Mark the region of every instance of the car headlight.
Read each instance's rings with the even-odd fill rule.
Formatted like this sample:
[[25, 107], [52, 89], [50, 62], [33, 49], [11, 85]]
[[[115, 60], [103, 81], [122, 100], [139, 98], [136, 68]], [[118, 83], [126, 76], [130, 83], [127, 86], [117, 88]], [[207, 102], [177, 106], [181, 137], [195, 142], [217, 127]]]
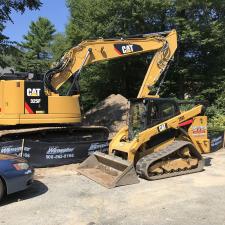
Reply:
[[19, 171], [20, 170], [27, 170], [29, 167], [28, 163], [16, 163], [12, 165], [14, 166], [13, 167], [17, 170]]

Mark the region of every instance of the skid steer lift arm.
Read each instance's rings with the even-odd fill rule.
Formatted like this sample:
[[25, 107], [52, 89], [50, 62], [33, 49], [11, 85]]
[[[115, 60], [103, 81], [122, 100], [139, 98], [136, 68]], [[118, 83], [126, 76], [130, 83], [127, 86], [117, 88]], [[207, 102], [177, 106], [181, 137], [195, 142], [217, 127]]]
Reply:
[[[56, 67], [48, 71], [45, 76], [45, 86], [52, 92], [57, 93], [59, 88], [72, 76], [75, 77], [70, 89], [72, 89], [79, 77], [79, 75], [83, 67], [89, 64], [101, 61], [105, 61], [117, 58], [130, 56], [131, 55], [141, 54], [153, 51], [156, 51], [149, 67], [141, 88], [138, 95], [138, 98], [149, 97], [149, 93], [150, 89], [157, 81], [173, 56], [177, 47], [177, 34], [175, 30], [158, 33], [141, 35], [140, 37], [136, 37], [116, 39], [103, 39], [83, 41], [77, 46], [65, 53]], [[66, 94], [71, 95], [70, 91]]]

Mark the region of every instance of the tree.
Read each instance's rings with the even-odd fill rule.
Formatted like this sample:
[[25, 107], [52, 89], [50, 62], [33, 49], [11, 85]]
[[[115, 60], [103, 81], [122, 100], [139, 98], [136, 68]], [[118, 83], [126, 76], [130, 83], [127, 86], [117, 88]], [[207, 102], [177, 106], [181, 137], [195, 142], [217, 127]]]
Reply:
[[70, 48], [70, 46], [67, 41], [67, 39], [65, 35], [66, 34], [60, 33], [58, 33], [53, 36], [53, 40], [51, 44], [51, 49], [53, 57], [53, 60], [56, 61], [60, 58], [61, 58], [63, 53], [68, 49]]
[[[221, 93], [220, 83], [224, 79], [225, 73], [225, 43], [224, 39], [225, 27], [225, 2], [217, 0], [201, 1], [194, 0], [190, 1], [166, 0], [126, 0], [122, 1], [116, 0], [108, 0], [106, 5], [104, 0], [67, 0], [71, 16], [66, 32], [68, 41], [71, 46], [76, 44], [85, 39], [102, 37], [106, 38], [124, 35], [129, 35], [141, 33], [148, 33], [169, 30], [173, 28], [177, 29], [179, 36], [179, 47], [175, 58], [175, 62], [169, 71], [166, 81], [162, 87], [161, 96], [174, 96], [182, 99], [185, 96], [189, 96], [189, 98], [206, 99], [213, 105], [217, 98]], [[83, 72], [82, 76], [84, 80], [83, 85], [85, 90], [85, 94], [92, 98], [92, 103], [101, 100], [110, 90], [123, 94], [127, 97], [135, 97], [139, 88], [148, 65], [146, 57], [141, 57], [118, 60], [109, 62], [104, 64], [105, 71], [100, 75], [98, 71], [103, 69], [101, 65], [97, 65], [90, 69], [92, 73], [88, 72], [88, 68]], [[98, 93], [98, 83], [101, 84], [101, 93]], [[98, 74], [94, 83], [93, 81], [93, 75]]]
[[39, 0], [31, 0], [27, 1], [21, 0], [6, 0], [4, 1], [0, 1], [0, 66], [4, 67], [7, 66], [7, 60], [5, 60], [5, 55], [12, 53], [13, 55], [14, 51], [16, 51], [12, 45], [13, 43], [8, 40], [8, 37], [3, 34], [4, 29], [5, 27], [5, 23], [8, 21], [12, 21], [11, 17], [10, 16], [12, 10], [23, 13], [26, 9], [32, 10], [37, 9], [41, 6], [41, 1]]
[[50, 22], [47, 18], [39, 17], [37, 21], [35, 22], [31, 22], [31, 24], [28, 29], [30, 29], [27, 35], [24, 35], [25, 42], [22, 42], [21, 46], [29, 51], [31, 51], [37, 58], [38, 59], [44, 58], [48, 58], [50, 44], [53, 39], [53, 35], [55, 31], [54, 25]]
[[51, 43], [53, 39], [53, 35], [55, 31], [54, 25], [47, 19], [40, 16], [36, 22], [32, 22], [29, 28], [28, 34], [23, 36], [25, 41], [20, 44], [20, 45], [24, 51], [24, 53], [23, 57], [21, 61], [15, 68], [21, 71], [32, 72], [36, 74], [39, 73], [44, 73], [49, 68], [51, 61], [51, 53], [50, 49]]

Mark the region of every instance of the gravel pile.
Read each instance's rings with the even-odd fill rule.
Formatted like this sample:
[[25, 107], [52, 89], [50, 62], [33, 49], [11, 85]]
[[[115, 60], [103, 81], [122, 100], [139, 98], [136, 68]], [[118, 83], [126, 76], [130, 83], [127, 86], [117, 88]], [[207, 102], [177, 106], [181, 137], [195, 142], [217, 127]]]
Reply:
[[93, 125], [104, 126], [108, 128], [110, 132], [110, 137], [111, 137], [124, 126], [126, 125], [127, 118], [129, 106], [129, 103], [127, 99], [121, 95], [117, 94], [118, 95], [112, 94], [94, 107], [92, 109], [85, 113], [85, 122], [84, 120], [85, 125]]

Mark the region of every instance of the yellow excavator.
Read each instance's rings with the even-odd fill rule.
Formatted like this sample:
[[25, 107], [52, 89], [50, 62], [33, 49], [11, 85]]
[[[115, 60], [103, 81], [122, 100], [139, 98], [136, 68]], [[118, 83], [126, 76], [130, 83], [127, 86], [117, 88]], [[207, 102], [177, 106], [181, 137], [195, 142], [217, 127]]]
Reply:
[[[177, 47], [177, 34], [175, 30], [165, 32], [110, 39], [101, 39], [84, 41], [75, 47], [66, 52], [57, 65], [46, 73], [43, 80], [35, 80], [27, 78], [17, 78], [10, 76], [0, 76], [0, 108], [1, 142], [24, 138], [39, 141], [49, 141], [53, 143], [59, 141], [67, 143], [69, 141], [85, 141], [94, 142], [105, 139], [108, 134], [105, 127], [82, 127], [82, 115], [80, 107], [80, 101], [79, 78], [84, 66], [101, 61], [130, 56], [154, 51], [155, 52], [139, 92], [137, 99], [131, 100], [129, 119], [129, 125], [117, 133], [110, 143], [109, 154], [96, 153], [82, 163], [79, 168], [79, 172], [109, 188], [138, 182], [137, 175], [151, 180], [200, 171], [204, 168], [201, 153], [209, 151], [209, 141], [207, 137], [207, 117], [203, 116], [203, 106], [199, 105], [185, 112], [180, 111], [175, 101], [167, 99], [160, 99], [157, 92], [154, 96], [150, 94], [151, 87], [155, 84], [167, 69]], [[65, 82], [71, 83], [65, 95], [60, 93], [60, 89]]]
[[[87, 127], [82, 126], [82, 114], [80, 104], [79, 78], [82, 71], [83, 67], [96, 62], [151, 52], [152, 51], [157, 51], [148, 70], [140, 95], [147, 94], [148, 90], [147, 85], [151, 86], [156, 83], [162, 72], [164, 72], [173, 54], [176, 47], [176, 31], [173, 30], [169, 32], [140, 35], [132, 37], [90, 40], [81, 42], [78, 46], [72, 48], [67, 52], [63, 56], [55, 67], [51, 69], [45, 74], [44, 79], [30, 79], [30, 76], [20, 76], [16, 74], [7, 74], [0, 76], [0, 140], [1, 144], [13, 140], [29, 140], [49, 142], [53, 143], [58, 141], [66, 143], [70, 141], [80, 143], [80, 142], [97, 143], [95, 142], [106, 140], [108, 135], [108, 130], [104, 127], [97, 127], [93, 126]], [[66, 92], [61, 92], [60, 89], [65, 82], [69, 87]]]

